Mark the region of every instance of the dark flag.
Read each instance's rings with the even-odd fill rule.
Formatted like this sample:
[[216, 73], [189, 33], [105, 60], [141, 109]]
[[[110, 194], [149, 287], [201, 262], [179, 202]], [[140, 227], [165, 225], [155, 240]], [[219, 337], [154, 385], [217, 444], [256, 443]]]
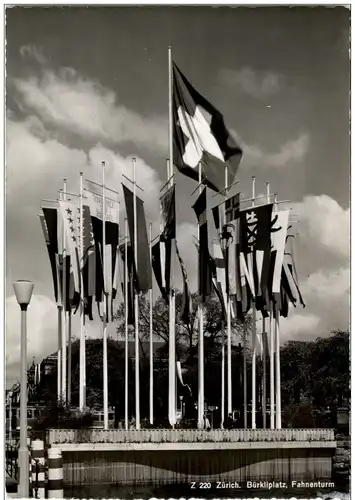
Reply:
[[258, 207], [254, 207], [240, 212], [240, 220], [241, 226], [240, 230], [241, 258], [241, 264], [244, 268], [250, 291], [255, 300], [257, 310], [263, 311], [268, 300], [268, 287], [270, 266], [272, 217], [272, 203]]
[[180, 315], [180, 319], [185, 325], [189, 325], [190, 323], [192, 308], [191, 293], [190, 295], [189, 286], [187, 272], [182, 259], [179, 252], [178, 247], [176, 242], [176, 251], [177, 255], [180, 265], [183, 278], [183, 286], [182, 301]]
[[226, 275], [225, 260], [222, 254], [222, 250], [219, 243], [213, 243], [213, 257], [210, 257], [210, 261], [212, 276], [212, 280], [215, 292], [221, 304], [222, 316], [223, 320], [227, 323], [227, 286]]
[[198, 180], [198, 164], [202, 164], [204, 183], [218, 193], [225, 188], [225, 167], [227, 163], [229, 178], [228, 184], [234, 179], [242, 156], [242, 151], [231, 136], [225, 125], [223, 115], [208, 101], [198, 92], [194, 88], [174, 63], [173, 68], [173, 115], [174, 163], [180, 172], [194, 180]]
[[161, 242], [157, 241], [152, 247], [152, 266], [156, 281], [162, 296], [168, 302], [168, 294], [166, 288], [163, 284], [163, 278], [161, 260]]
[[59, 270], [58, 240], [57, 233], [57, 209], [43, 208], [43, 215], [39, 215], [49, 257], [52, 274], [55, 300], [58, 306], [62, 305], [60, 289]]
[[[167, 294], [171, 287], [170, 277], [171, 279], [172, 255], [172, 248], [173, 242], [171, 241], [176, 239], [176, 219], [175, 196], [175, 184], [166, 191], [166, 193], [162, 196], [161, 203], [162, 232], [160, 236], [160, 254], [162, 266], [164, 274], [162, 282]], [[164, 251], [164, 257], [163, 259], [162, 251]]]
[[206, 188], [204, 188], [192, 208], [195, 212], [199, 226], [199, 254], [198, 277], [198, 286], [199, 294], [203, 303], [204, 303], [212, 291], [212, 276], [210, 262], [210, 257], [208, 245], [208, 235], [207, 212], [207, 203]]
[[282, 267], [281, 282], [281, 295], [280, 314], [286, 317], [288, 312], [288, 303], [291, 302], [296, 307], [298, 301], [304, 309], [305, 304], [299, 288], [296, 269], [292, 249], [290, 242], [292, 241], [293, 235], [288, 235], [286, 241], [286, 248]]
[[[63, 288], [64, 278], [63, 253], [62, 236], [63, 227], [61, 224], [61, 216], [58, 212], [57, 208], [42, 207], [43, 214], [40, 218], [46, 242], [49, 255], [53, 279], [54, 291], [55, 299], [58, 306], [63, 306]], [[70, 256], [65, 256], [66, 283], [66, 311], [71, 311], [72, 308], [77, 308], [80, 303], [80, 296], [75, 289]]]
[[[152, 282], [151, 265], [149, 255], [149, 247], [144, 208], [144, 204], [142, 200], [136, 196], [136, 209], [137, 231], [137, 261], [135, 264], [137, 272], [137, 291], [145, 293], [152, 288]], [[134, 224], [134, 197], [132, 192], [126, 186], [122, 184], [124, 193], [127, 217], [131, 243], [133, 250], [135, 245]]]
[[126, 301], [125, 292], [125, 281], [127, 278], [127, 292], [128, 290], [127, 305], [126, 302], [124, 306], [128, 308], [128, 325], [135, 325], [134, 316], [134, 293], [135, 289], [136, 275], [134, 267], [134, 257], [133, 250], [130, 244], [127, 245], [127, 277], [126, 274], [126, 267], [125, 260], [126, 262], [125, 246], [123, 243], [120, 247], [120, 251], [123, 263], [123, 273], [122, 275], [123, 281], [121, 284], [124, 297], [124, 301]]
[[238, 218], [239, 217], [240, 205], [240, 193], [238, 193], [229, 198], [225, 201], [225, 205], [226, 223], [228, 223]]
[[93, 320], [93, 313], [92, 308], [93, 298], [95, 295], [95, 287], [96, 265], [95, 244], [91, 220], [90, 207], [84, 204], [83, 209], [83, 270], [82, 268], [83, 276], [84, 300], [84, 314], [88, 316], [90, 320]]
[[222, 211], [223, 203], [222, 205], [218, 205], [212, 208], [212, 213], [214, 224], [218, 235], [220, 238], [220, 234], [221, 228], [223, 225], [223, 216]]
[[[119, 203], [105, 198], [105, 254], [106, 274], [104, 282], [103, 269], [103, 200], [101, 194], [96, 194], [86, 191], [86, 195], [88, 199], [87, 203], [91, 217], [91, 222], [95, 251], [95, 264], [93, 264], [92, 249], [92, 237], [89, 222], [84, 219], [84, 264], [87, 260], [88, 272], [90, 269], [87, 279], [88, 290], [92, 291], [93, 283], [92, 275], [94, 274], [95, 278], [95, 298], [98, 305], [102, 304], [105, 299], [106, 301], [107, 322], [112, 318], [113, 301], [115, 297], [117, 284], [115, 282], [117, 259], [117, 252], [119, 237]], [[88, 213], [84, 206], [83, 216]], [[99, 315], [102, 316], [102, 314], [99, 307]], [[88, 298], [87, 302], [89, 306], [90, 299]]]

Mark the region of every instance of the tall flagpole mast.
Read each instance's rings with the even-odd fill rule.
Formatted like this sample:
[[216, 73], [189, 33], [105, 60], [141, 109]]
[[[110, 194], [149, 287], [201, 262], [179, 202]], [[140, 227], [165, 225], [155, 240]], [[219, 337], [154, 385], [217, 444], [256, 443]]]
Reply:
[[[66, 238], [64, 224], [63, 225], [63, 321], [62, 344], [62, 381], [61, 385], [63, 402], [66, 402], [66, 368], [67, 358], [66, 353], [67, 331], [67, 278], [66, 259], [67, 255], [66, 246]], [[67, 199], [67, 179], [64, 179], [63, 192], [63, 200], [66, 201]]]
[[[136, 421], [136, 429], [139, 430], [140, 428], [140, 385], [139, 362], [139, 313], [138, 294], [138, 290], [135, 290], [134, 296], [134, 300], [135, 332], [135, 399]], [[133, 173], [133, 194], [134, 228], [134, 263], [135, 261], [137, 276], [138, 274], [138, 265], [137, 256], [138, 252], [137, 245], [137, 217], [136, 194], [136, 159], [132, 157]]]
[[[225, 323], [223, 318], [221, 329], [221, 388], [221, 429], [224, 425], [225, 415]], [[228, 179], [228, 168], [229, 167], [225, 166], [225, 191], [224, 196], [225, 200], [227, 199]], [[225, 205], [223, 207], [223, 225], [226, 225], [226, 220]], [[226, 289], [227, 295], [227, 309], [229, 306], [229, 293]], [[225, 265], [225, 272], [227, 269]], [[226, 282], [227, 284], [227, 278]]]
[[244, 424], [244, 428], [248, 428], [247, 407], [247, 326], [244, 320], [243, 329], [243, 396]]
[[72, 342], [71, 331], [72, 333], [71, 327], [72, 323], [71, 322], [71, 311], [69, 311], [68, 314], [68, 361], [67, 366], [68, 371], [67, 384], [68, 384], [67, 391], [67, 399], [69, 407], [71, 404], [71, 386], [72, 372], [71, 374], [72, 366], [71, 360], [72, 352]]
[[85, 368], [85, 349], [84, 308], [84, 294], [83, 263], [84, 256], [83, 249], [84, 244], [83, 237], [83, 174], [81, 171], [80, 176], [80, 328], [79, 361], [79, 367], [80, 371], [79, 376], [79, 407], [81, 412], [86, 405], [85, 396], [86, 391]]
[[262, 393], [262, 397], [263, 419], [263, 427], [265, 430], [267, 426], [266, 421], [266, 415], [267, 385], [267, 365], [266, 352], [267, 340], [266, 325], [266, 321], [264, 317], [262, 319], [262, 333], [263, 355], [263, 374]]
[[[281, 429], [282, 425], [281, 418], [281, 390], [280, 367], [280, 341], [279, 318], [279, 311], [278, 307], [275, 307], [275, 316], [274, 320], [275, 336], [275, 353], [276, 375], [276, 429]], [[277, 196], [275, 193], [275, 212], [279, 211], [278, 210], [278, 205]]]
[[[274, 360], [274, 338], [273, 315], [273, 309], [272, 302], [270, 302], [269, 332], [270, 338], [270, 347], [269, 351], [270, 365], [270, 429], [274, 429], [275, 425], [275, 381], [274, 377], [275, 373]], [[267, 202], [270, 203], [270, 185], [268, 181], [267, 186]]]
[[102, 165], [102, 218], [103, 222], [102, 229], [102, 252], [103, 274], [103, 295], [104, 299], [103, 318], [103, 389], [104, 423], [104, 429], [108, 430], [108, 371], [107, 348], [107, 292], [106, 287], [107, 283], [106, 276], [106, 212], [105, 189], [105, 163], [103, 160]]
[[[200, 297], [200, 302], [198, 306], [199, 335], [198, 348], [198, 428], [202, 430], [204, 423], [204, 358], [204, 329], [203, 314], [202, 297]], [[202, 166], [199, 162], [199, 195], [202, 191]], [[198, 222], [198, 230], [199, 252], [201, 252], [200, 239], [200, 225]]]
[[125, 218], [124, 224], [125, 238], [124, 249], [125, 247], [124, 272], [124, 289], [125, 311], [125, 429], [128, 430], [128, 360], [128, 298], [128, 233], [127, 218]]
[[[60, 210], [57, 213], [58, 220], [57, 225], [57, 237], [60, 238], [62, 254], [62, 284], [60, 281], [60, 273], [58, 273], [58, 295], [62, 297], [61, 305], [58, 309], [58, 340], [57, 363], [57, 399], [59, 402], [62, 398], [62, 391], [61, 387], [62, 377], [62, 368], [61, 359], [62, 345], [63, 323], [63, 318], [65, 319], [63, 312], [65, 303], [64, 300], [64, 288], [63, 284], [64, 270], [64, 237], [65, 239], [64, 230], [64, 223], [62, 229], [61, 234], [58, 234], [59, 222], [61, 215]], [[61, 201], [63, 198], [63, 194], [60, 189], [59, 198]]]
[[[172, 243], [170, 258], [170, 279], [169, 302], [169, 421], [173, 427], [176, 423], [176, 367], [175, 338], [175, 296], [174, 283], [175, 245]], [[167, 172], [168, 180], [171, 179], [170, 186], [171, 188], [174, 184], [173, 175], [173, 94], [173, 82], [172, 59], [172, 53], [170, 45], [168, 51], [168, 55], [169, 97], [169, 154], [169, 159], [167, 163]]]
[[[153, 425], [153, 419], [154, 421], [153, 412], [153, 294], [152, 285], [149, 291], [149, 330], [150, 352], [150, 378], [149, 383], [150, 381], [149, 388], [150, 386], [149, 395], [149, 408], [150, 424]], [[149, 223], [149, 253], [150, 263], [152, 263], [152, 223]]]
[[[252, 429], [256, 429], [256, 311], [255, 296], [252, 303]], [[252, 177], [252, 207], [256, 206], [255, 205], [255, 176]]]

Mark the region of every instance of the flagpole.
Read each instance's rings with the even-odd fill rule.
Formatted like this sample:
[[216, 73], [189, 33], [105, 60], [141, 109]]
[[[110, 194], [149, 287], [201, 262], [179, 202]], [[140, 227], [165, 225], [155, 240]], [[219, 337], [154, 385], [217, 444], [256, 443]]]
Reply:
[[[172, 426], [175, 426], [176, 422], [176, 364], [175, 341], [176, 343], [175, 334], [175, 306], [174, 283], [174, 264], [175, 246], [171, 244], [170, 261], [170, 283], [166, 283], [166, 287], [169, 288], [169, 421]], [[171, 172], [170, 161], [167, 159], [167, 172], [168, 178], [171, 178]]]
[[248, 428], [247, 409], [247, 326], [244, 320], [243, 329], [243, 399], [244, 421], [244, 428]]
[[[200, 302], [198, 306], [199, 333], [198, 350], [198, 428], [203, 430], [204, 416], [204, 331], [203, 314], [202, 297], [200, 297]], [[199, 162], [199, 195], [202, 191], [202, 166]], [[200, 241], [200, 225], [198, 222], [198, 230], [199, 252], [201, 252]]]
[[[153, 293], [152, 286], [149, 292], [149, 329], [150, 351], [150, 381], [149, 402], [150, 402], [149, 406], [150, 424], [153, 425], [153, 419], [154, 421], [153, 414], [153, 296], [152, 291]], [[152, 223], [149, 223], [149, 252], [150, 264], [152, 261]]]
[[125, 429], [128, 430], [128, 360], [128, 299], [128, 232], [127, 219], [126, 217], [124, 222], [125, 240], [125, 252], [124, 267], [124, 286], [125, 308]]
[[57, 362], [57, 396], [58, 402], [61, 398], [61, 348], [62, 326], [62, 310], [63, 310], [62, 306], [58, 306], [57, 308], [58, 316], [58, 341]]
[[[63, 223], [63, 321], [62, 344], [62, 354], [61, 358], [62, 364], [62, 383], [61, 381], [62, 398], [63, 402], [66, 402], [66, 365], [67, 361], [66, 356], [67, 329], [67, 310], [67, 278], [66, 259], [67, 255], [66, 248], [66, 243], [65, 228]], [[64, 179], [63, 188], [63, 200], [66, 201], [67, 197], [66, 190], [67, 192], [67, 179]]]
[[[274, 429], [275, 425], [275, 382], [274, 375], [275, 377], [274, 356], [274, 338], [273, 315], [273, 311], [272, 302], [270, 302], [269, 332], [270, 338], [270, 347], [269, 351], [270, 367], [270, 429]], [[266, 183], [267, 195], [267, 202], [270, 203], [270, 183], [268, 182]]]
[[[221, 346], [221, 428], [225, 427], [224, 426], [225, 414], [225, 323], [223, 319], [222, 324], [222, 329], [221, 333], [222, 337]], [[228, 168], [229, 167], [225, 166], [225, 186], [224, 199], [227, 200], [228, 178]], [[230, 366], [230, 360], [228, 357], [228, 403], [229, 401], [229, 390], [230, 384], [229, 374]], [[223, 215], [223, 224], [226, 225], [226, 217], [225, 206], [224, 204]], [[227, 292], [227, 312], [230, 304], [228, 289]], [[227, 327], [229, 333], [229, 324]]]
[[225, 417], [224, 413], [225, 407], [225, 337], [225, 324], [224, 320], [222, 320], [221, 331], [221, 429], [225, 428], [224, 427], [224, 421]]
[[108, 430], [108, 371], [107, 348], [107, 306], [106, 273], [106, 214], [105, 191], [105, 162], [102, 160], [102, 218], [103, 222], [102, 229], [102, 252], [103, 274], [103, 299], [104, 303], [103, 312], [103, 395], [104, 429]]
[[[139, 430], [140, 428], [140, 385], [139, 362], [139, 315], [138, 292], [135, 288], [134, 298], [135, 334], [135, 400], [136, 422], [136, 429]], [[133, 195], [134, 229], [134, 260], [136, 267], [137, 277], [138, 275], [138, 263], [137, 256], [138, 252], [137, 245], [137, 217], [136, 194], [136, 159], [132, 157], [133, 173]]]
[[68, 404], [70, 407], [71, 403], [71, 373], [72, 365], [71, 360], [72, 352], [72, 348], [71, 327], [71, 311], [69, 311], [68, 314], [68, 377], [67, 381], [68, 385], [67, 392], [67, 398]]
[[[255, 296], [252, 302], [252, 429], [256, 429], [256, 311]], [[252, 177], [252, 207], [256, 206], [255, 205], [255, 176]]]
[[266, 322], [264, 316], [262, 319], [262, 341], [263, 349], [262, 353], [263, 359], [263, 373], [262, 396], [263, 418], [263, 427], [265, 430], [267, 425], [266, 422], [266, 410], [267, 388], [267, 382], [266, 377], [267, 373], [266, 356], [267, 336], [266, 335]]
[[[171, 244], [170, 263], [170, 274], [169, 307], [169, 421], [173, 427], [176, 423], [176, 362], [175, 341], [175, 296], [174, 283], [175, 245]], [[171, 179], [171, 188], [174, 184], [173, 175], [173, 92], [173, 79], [172, 56], [171, 46], [168, 46], [168, 78], [169, 82], [168, 93], [169, 115], [169, 159], [167, 163], [167, 180]]]
[[80, 171], [80, 249], [79, 247], [80, 253], [80, 333], [79, 356], [79, 404], [80, 411], [83, 411], [86, 404], [86, 390], [85, 350], [84, 309], [84, 283], [83, 274], [84, 270], [83, 261], [84, 256], [83, 253], [83, 244], [84, 246], [83, 237], [83, 173]]
[[[282, 429], [281, 414], [281, 391], [280, 368], [280, 341], [279, 318], [279, 311], [277, 307], [275, 307], [274, 323], [275, 333], [275, 353], [276, 375], [276, 429]], [[275, 193], [275, 212], [279, 211], [278, 210], [278, 205], [277, 196]]]
[[[60, 210], [57, 213], [57, 235], [58, 245], [60, 245], [60, 250], [62, 254], [61, 270], [62, 272], [62, 280], [60, 273], [60, 261], [58, 255], [57, 270], [58, 293], [58, 297], [61, 297], [61, 306], [58, 306], [58, 340], [57, 363], [57, 401], [60, 402], [62, 394], [61, 393], [62, 368], [61, 361], [61, 347], [62, 339], [63, 323], [62, 325], [63, 317], [63, 288], [62, 284], [64, 268], [63, 269], [64, 259], [63, 254], [64, 238], [64, 234], [63, 230], [59, 232], [60, 229], [63, 229], [58, 222], [62, 220]], [[60, 189], [59, 195], [59, 199], [61, 202], [63, 198], [62, 193], [62, 189]]]

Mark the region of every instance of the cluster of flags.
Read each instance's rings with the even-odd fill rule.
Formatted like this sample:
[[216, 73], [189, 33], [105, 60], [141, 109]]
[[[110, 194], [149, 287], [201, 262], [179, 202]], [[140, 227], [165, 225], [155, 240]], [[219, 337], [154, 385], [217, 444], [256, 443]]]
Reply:
[[[173, 68], [173, 117], [174, 163], [181, 173], [197, 180], [201, 168], [203, 188], [193, 207], [199, 227], [198, 291], [203, 303], [215, 291], [220, 299], [223, 311], [226, 311], [227, 295], [232, 299], [232, 316], [243, 320], [254, 300], [257, 309], [265, 315], [276, 307], [282, 315], [287, 315], [289, 302], [304, 304], [298, 285], [293, 255], [287, 243], [292, 236], [288, 233], [289, 210], [277, 211], [272, 203], [241, 210], [238, 193], [212, 209], [212, 213], [220, 244], [213, 244], [213, 255], [210, 256], [207, 223], [207, 186], [217, 192], [222, 192], [226, 187], [225, 169], [227, 168], [229, 181], [233, 181], [243, 153], [226, 128], [222, 114], [197, 92], [175, 64]], [[83, 296], [85, 315], [93, 319], [93, 302], [98, 304], [99, 316], [103, 314], [102, 304], [106, 300], [107, 322], [113, 319], [113, 302], [120, 287], [123, 293], [125, 280], [128, 284], [129, 325], [134, 323], [133, 293], [145, 293], [152, 288], [152, 269], [162, 296], [168, 301], [175, 255], [180, 265], [183, 279], [183, 305], [181, 313], [181, 320], [188, 323], [191, 310], [191, 297], [186, 269], [180, 255], [176, 239], [176, 195], [174, 184], [168, 187], [160, 199], [161, 217], [161, 230], [158, 240], [152, 247], [152, 262], [149, 258], [149, 245], [143, 201], [123, 184], [123, 189], [130, 239], [126, 252], [124, 244], [119, 245], [119, 202], [109, 199], [105, 200], [105, 246], [103, 250], [103, 197], [86, 189], [83, 203], [60, 200], [56, 207], [44, 207], [40, 219], [48, 251], [53, 278], [54, 294], [58, 305], [66, 304], [67, 311], [77, 308]], [[137, 260], [134, 256], [135, 234], [137, 238]], [[103, 252], [105, 252], [106, 272], [103, 276]], [[136, 232], [134, 217], [134, 202], [136, 206]], [[127, 258], [127, 278], [124, 271]], [[65, 236], [65, 245], [63, 245], [63, 228]], [[67, 287], [63, 291], [64, 280]]]
[[[212, 256], [210, 250], [207, 219], [207, 188], [224, 195], [234, 180], [242, 157], [242, 151], [225, 124], [223, 115], [193, 87], [174, 63], [172, 69], [172, 126], [173, 162], [179, 172], [199, 182], [199, 195], [193, 206], [199, 227], [198, 250], [198, 292], [203, 305], [214, 291], [219, 298], [224, 318], [227, 322], [227, 303], [231, 303], [231, 317], [244, 321], [253, 304], [266, 318], [270, 313], [287, 316], [290, 303], [304, 305], [298, 282], [292, 250], [292, 235], [289, 229], [289, 210], [279, 210], [276, 204], [271, 203], [242, 209], [239, 194], [231, 196], [211, 210], [219, 241], [214, 242]], [[191, 296], [187, 272], [178, 247], [176, 231], [176, 198], [175, 185], [171, 177], [160, 199], [160, 232], [156, 242], [148, 241], [144, 202], [124, 184], [123, 189], [129, 238], [119, 245], [120, 229], [119, 203], [87, 189], [78, 202], [61, 199], [54, 207], [44, 207], [40, 219], [51, 265], [55, 298], [58, 306], [66, 305], [66, 311], [77, 310], [82, 300], [84, 315], [92, 320], [95, 301], [100, 317], [107, 322], [112, 321], [114, 314], [113, 304], [119, 289], [125, 298], [129, 325], [135, 324], [134, 298], [136, 294], [144, 294], [151, 290], [153, 273], [162, 296], [168, 304], [174, 285], [173, 275], [176, 258], [180, 266], [183, 282], [183, 294], [180, 320], [188, 325], [191, 315]], [[178, 364], [177, 374], [182, 383], [181, 365]]]

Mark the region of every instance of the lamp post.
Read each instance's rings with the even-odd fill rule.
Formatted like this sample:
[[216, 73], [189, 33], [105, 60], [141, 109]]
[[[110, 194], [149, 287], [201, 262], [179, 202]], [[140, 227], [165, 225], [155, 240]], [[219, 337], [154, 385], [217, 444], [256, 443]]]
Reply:
[[21, 309], [21, 354], [20, 389], [20, 433], [19, 462], [20, 472], [19, 485], [19, 489], [18, 493], [20, 498], [29, 498], [29, 462], [27, 440], [27, 343], [26, 316], [27, 308], [30, 302], [34, 286], [30, 281], [18, 280], [13, 285], [17, 301]]

